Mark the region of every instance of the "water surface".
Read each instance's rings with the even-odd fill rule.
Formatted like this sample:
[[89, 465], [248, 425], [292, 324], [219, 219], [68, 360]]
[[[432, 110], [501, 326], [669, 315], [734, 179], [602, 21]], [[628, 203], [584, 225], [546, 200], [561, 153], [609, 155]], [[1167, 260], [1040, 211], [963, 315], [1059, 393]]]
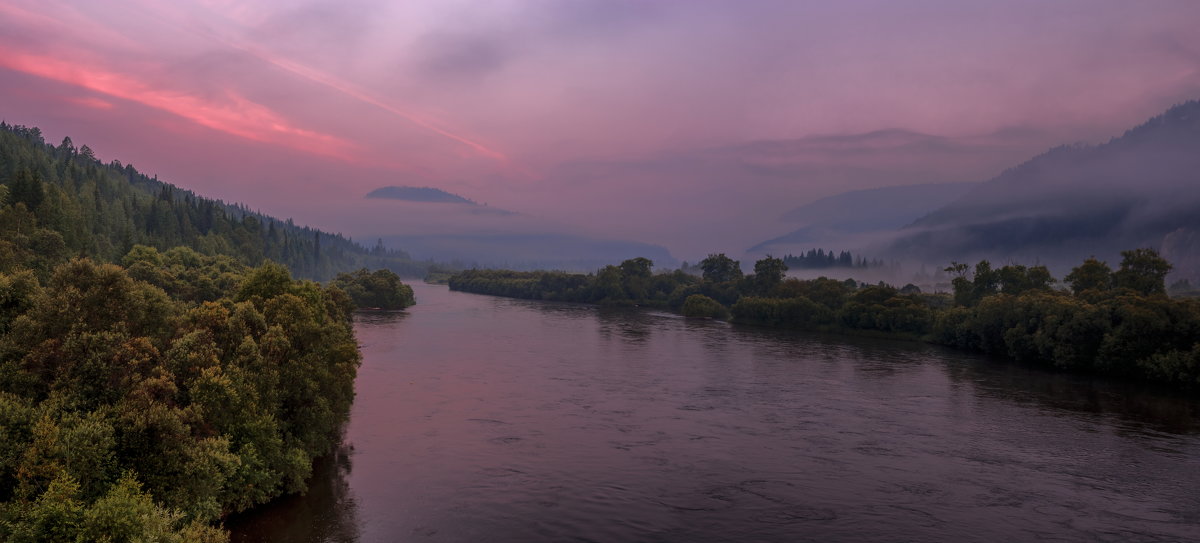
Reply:
[[1200, 403], [1143, 386], [1058, 374], [918, 344], [735, 326], [649, 311], [523, 301], [452, 292], [443, 287], [417, 284], [418, 305], [403, 313], [360, 314], [355, 323], [364, 358], [343, 450], [318, 464], [309, 494], [284, 499], [231, 522], [235, 541], [687, 541], [1200, 541]]

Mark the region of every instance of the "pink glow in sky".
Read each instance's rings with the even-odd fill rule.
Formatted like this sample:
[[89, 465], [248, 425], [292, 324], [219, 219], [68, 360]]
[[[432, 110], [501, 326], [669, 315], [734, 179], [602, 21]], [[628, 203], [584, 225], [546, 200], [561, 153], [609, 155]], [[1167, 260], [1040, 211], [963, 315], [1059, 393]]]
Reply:
[[[48, 137], [90, 145], [103, 160], [119, 159], [185, 188], [358, 237], [405, 233], [417, 226], [360, 204], [358, 197], [379, 185], [435, 186], [575, 232], [667, 245], [681, 259], [721, 250], [733, 253], [786, 230], [773, 219], [810, 200], [846, 190], [905, 183], [983, 180], [1049, 146], [1076, 141], [1103, 141], [1180, 101], [1200, 97], [1200, 5], [1195, 0], [857, 1], [641, 1], [623, 0], [242, 2], [233, 0], [120, 1], [0, 0], [0, 117], [12, 123], [40, 126]], [[884, 130], [903, 135], [901, 142], [862, 135]], [[790, 141], [765, 154], [751, 142]]]

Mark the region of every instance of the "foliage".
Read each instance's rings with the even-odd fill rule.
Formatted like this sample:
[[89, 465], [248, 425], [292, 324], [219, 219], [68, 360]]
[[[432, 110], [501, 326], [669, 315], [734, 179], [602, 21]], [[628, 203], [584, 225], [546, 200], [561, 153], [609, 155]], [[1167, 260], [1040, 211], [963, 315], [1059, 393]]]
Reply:
[[679, 309], [688, 295], [697, 293], [686, 290], [700, 281], [694, 276], [678, 271], [656, 274], [652, 273], [653, 262], [645, 258], [628, 259], [617, 266], [607, 266], [592, 274], [577, 274], [554, 271], [519, 272], [504, 270], [466, 270], [450, 277], [448, 283], [451, 289], [477, 293], [527, 299], [623, 305], [646, 305]]
[[969, 279], [966, 264], [954, 263], [944, 270], [957, 275], [952, 280], [956, 305], [965, 306], [975, 306], [987, 297], [1000, 293], [1011, 295], [1018, 295], [1028, 291], [1049, 291], [1056, 281], [1045, 266], [1007, 265], [999, 269], [993, 269], [987, 260], [983, 260], [976, 264], [974, 271]]
[[715, 300], [706, 296], [699, 294], [694, 294], [687, 297], [681, 309], [681, 313], [686, 317], [709, 318], [724, 320], [729, 317], [729, 312], [725, 307]]
[[755, 264], [755, 274], [743, 278], [735, 260], [716, 253], [700, 264], [705, 276], [701, 281], [680, 271], [647, 276], [643, 263], [631, 261], [586, 275], [549, 272], [467, 271], [450, 278], [451, 289], [521, 298], [665, 306], [689, 316], [718, 316], [727, 307], [732, 322], [799, 329], [881, 334], [920, 339], [968, 350], [980, 351], [1055, 368], [1163, 382], [1186, 389], [1200, 389], [1200, 299], [1171, 299], [1164, 295], [1164, 279], [1171, 266], [1151, 249], [1126, 250], [1120, 269], [1115, 272], [1102, 262], [1090, 258], [1065, 277], [1072, 290], [1054, 289], [1056, 281], [1045, 266], [1006, 265], [997, 269], [985, 260], [974, 265], [950, 263], [954, 295], [923, 294], [915, 287], [899, 289], [883, 284], [867, 286], [848, 280], [784, 278], [785, 262], [768, 256]]
[[755, 272], [754, 274], [756, 290], [761, 293], [768, 293], [780, 284], [785, 277], [788, 267], [785, 263], [784, 260], [767, 255], [764, 259], [757, 261], [754, 268]]
[[1076, 267], [1064, 278], [1064, 282], [1069, 283], [1075, 295], [1082, 295], [1086, 292], [1093, 291], [1098, 295], [1108, 291], [1113, 287], [1112, 269], [1104, 262], [1089, 257], [1080, 266]]
[[731, 259], [721, 252], [720, 254], [711, 254], [701, 261], [700, 267], [703, 271], [702, 277], [707, 281], [718, 283], [734, 281], [742, 278], [743, 274], [740, 267], [740, 263]]
[[228, 514], [304, 489], [313, 458], [331, 450], [348, 415], [359, 357], [346, 308], [338, 300], [338, 289], [292, 279], [284, 267], [270, 263], [251, 269], [227, 257], [205, 256], [186, 248], [163, 252], [139, 245], [123, 258], [128, 268], [79, 258], [54, 266], [43, 283], [30, 270], [0, 275], [0, 439], [0, 541], [224, 541], [227, 535], [211, 524]]
[[1118, 288], [1126, 288], [1143, 295], [1165, 294], [1165, 277], [1173, 267], [1153, 249], [1141, 248], [1121, 252], [1123, 259], [1119, 269], [1113, 275], [1113, 284]]
[[373, 308], [390, 310], [403, 309], [415, 303], [413, 291], [409, 286], [404, 284], [396, 274], [388, 270], [382, 269], [371, 272], [364, 268], [355, 272], [338, 274], [333, 281], [332, 285], [345, 291], [350, 297], [357, 308]]

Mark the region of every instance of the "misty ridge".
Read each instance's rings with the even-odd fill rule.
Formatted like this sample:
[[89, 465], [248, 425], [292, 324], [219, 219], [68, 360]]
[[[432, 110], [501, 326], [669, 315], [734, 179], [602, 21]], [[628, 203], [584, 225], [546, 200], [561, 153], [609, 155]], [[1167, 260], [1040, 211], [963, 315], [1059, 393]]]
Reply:
[[1200, 171], [1200, 102], [1192, 101], [1173, 108], [1103, 145], [1061, 145], [984, 183], [960, 199], [912, 223], [895, 247], [918, 255], [938, 256], [959, 253], [993, 253], [1005, 256], [1042, 252], [1074, 259], [1081, 250], [1111, 258], [1123, 247], [1140, 246], [1162, 247], [1165, 236], [1180, 229], [1193, 230], [1200, 224], [1200, 194], [1197, 176]]
[[879, 278], [900, 281], [922, 274], [914, 270], [942, 265], [950, 261], [973, 262], [981, 259], [1042, 264], [1061, 274], [1086, 257], [1115, 261], [1121, 251], [1135, 246], [1159, 249], [1175, 266], [1171, 279], [1197, 281], [1200, 271], [1200, 178], [1200, 102], [1189, 100], [1101, 145], [1074, 144], [1055, 147], [982, 183], [906, 185], [848, 192], [814, 202], [786, 214], [783, 219], [803, 221], [804, 227], [749, 248], [749, 254], [784, 254], [816, 247], [843, 249], [903, 264], [900, 276]]
[[613, 262], [644, 255], [663, 266], [675, 266], [678, 261], [662, 246], [634, 241], [599, 238], [575, 231], [539, 217], [480, 204], [463, 196], [432, 187], [386, 186], [368, 192], [360, 204], [362, 221], [376, 233], [373, 237], [385, 246], [392, 248], [404, 247], [407, 254], [445, 263], [451, 268], [496, 267], [522, 270], [549, 269], [591, 271]]

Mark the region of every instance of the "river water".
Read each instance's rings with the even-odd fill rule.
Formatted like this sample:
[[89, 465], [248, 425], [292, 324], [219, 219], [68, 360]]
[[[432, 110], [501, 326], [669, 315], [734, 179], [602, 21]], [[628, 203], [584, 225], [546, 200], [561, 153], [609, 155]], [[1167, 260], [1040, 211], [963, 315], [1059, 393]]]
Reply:
[[355, 327], [365, 357], [357, 379], [357, 396], [342, 450], [316, 466], [311, 490], [230, 520], [234, 541], [384, 542], [561, 541], [1190, 541], [1200, 540], [1200, 402], [1140, 386], [1054, 373], [919, 344], [735, 326], [650, 311], [525, 301], [451, 292], [444, 287], [416, 284], [418, 305], [403, 313], [360, 314]]

